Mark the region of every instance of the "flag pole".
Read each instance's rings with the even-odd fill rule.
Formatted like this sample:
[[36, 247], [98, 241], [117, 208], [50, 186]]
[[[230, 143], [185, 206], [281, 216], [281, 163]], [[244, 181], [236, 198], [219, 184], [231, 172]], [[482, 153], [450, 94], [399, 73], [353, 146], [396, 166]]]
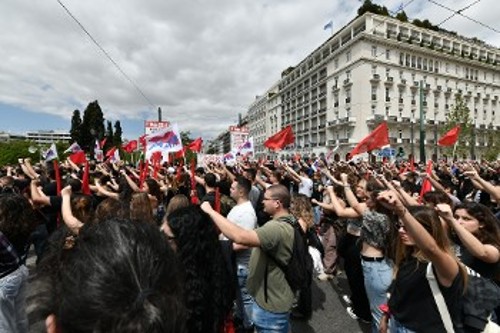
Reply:
[[456, 148], [457, 148], [458, 140], [457, 140], [454, 145], [452, 157], [453, 160], [455, 158]]

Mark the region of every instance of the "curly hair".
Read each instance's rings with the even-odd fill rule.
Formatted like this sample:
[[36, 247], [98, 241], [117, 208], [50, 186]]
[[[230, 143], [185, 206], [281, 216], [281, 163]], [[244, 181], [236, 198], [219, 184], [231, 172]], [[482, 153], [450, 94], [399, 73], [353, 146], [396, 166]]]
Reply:
[[0, 194], [0, 230], [10, 241], [15, 243], [20, 242], [24, 242], [28, 238], [39, 222], [35, 217], [35, 213], [29, 201], [21, 195], [12, 193]]
[[231, 289], [231, 283], [228, 269], [223, 257], [216, 230], [208, 215], [202, 212], [199, 207], [190, 206], [175, 210], [167, 216], [167, 223], [175, 237], [178, 255], [184, 267], [186, 305], [188, 309], [188, 316], [187, 325], [189, 333], [214, 333], [218, 332], [231, 307], [233, 299]]
[[307, 228], [313, 227], [314, 223], [314, 219], [312, 207], [310, 200], [306, 195], [302, 194], [297, 194], [292, 197], [291, 202], [290, 209], [290, 213], [296, 217], [296, 218], [301, 219], [306, 222]]
[[[35, 284], [40, 293], [39, 311], [45, 315], [54, 314], [61, 332], [83, 333], [100, 332], [152, 332], [185, 333], [186, 310], [183, 301], [182, 276], [177, 258], [169, 246], [165, 237], [154, 225], [135, 223], [129, 220], [112, 219], [84, 226], [71, 249], [63, 248], [64, 241], [51, 239], [51, 245], [39, 268]], [[65, 237], [64, 233], [56, 233], [52, 236]]]

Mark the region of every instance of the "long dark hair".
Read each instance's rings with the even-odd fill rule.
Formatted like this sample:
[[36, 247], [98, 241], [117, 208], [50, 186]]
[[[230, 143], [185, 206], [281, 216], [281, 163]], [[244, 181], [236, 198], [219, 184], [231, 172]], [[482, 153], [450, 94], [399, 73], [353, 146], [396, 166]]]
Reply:
[[[74, 244], [69, 246], [67, 240], [54, 240], [47, 254], [42, 260], [35, 285], [42, 290], [47, 299], [40, 302], [44, 315], [55, 314], [57, 323], [62, 332], [167, 332], [172, 333], [185, 332], [186, 311], [183, 303], [182, 286], [182, 278], [176, 256], [168, 245], [164, 235], [154, 225], [143, 223], [134, 223], [129, 220], [113, 219], [83, 226]], [[65, 234], [57, 233], [53, 236]]]
[[479, 221], [480, 227], [474, 235], [484, 244], [489, 244], [494, 246], [500, 250], [500, 228], [498, 219], [493, 214], [489, 208], [483, 205], [478, 203], [466, 202], [458, 205], [454, 208], [454, 212], [459, 209], [463, 209], [467, 211], [467, 213]]
[[165, 218], [174, 236], [178, 254], [184, 268], [186, 304], [188, 311], [187, 327], [189, 333], [214, 333], [218, 332], [231, 306], [233, 299], [230, 290], [231, 283], [227, 267], [222, 255], [221, 247], [215, 227], [209, 217], [197, 207], [192, 206], [176, 209]]

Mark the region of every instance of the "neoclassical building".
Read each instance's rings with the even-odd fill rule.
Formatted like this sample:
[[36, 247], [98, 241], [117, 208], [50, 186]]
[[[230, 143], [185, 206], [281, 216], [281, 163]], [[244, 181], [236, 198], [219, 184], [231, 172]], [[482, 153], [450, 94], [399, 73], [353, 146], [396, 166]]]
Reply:
[[486, 132], [500, 129], [499, 105], [500, 85], [500, 49], [476, 39], [470, 39], [439, 31], [428, 30], [394, 18], [369, 13], [365, 13], [344, 26], [298, 64], [283, 71], [281, 79], [253, 102], [246, 117], [251, 134], [254, 138], [257, 155], [266, 153], [261, 143], [268, 137], [288, 125], [292, 125], [296, 138], [296, 144], [281, 153], [299, 152], [303, 154], [322, 153], [333, 147], [341, 159], [364, 137], [368, 134], [383, 120], [389, 124], [391, 148], [403, 148], [407, 154], [414, 153], [417, 160], [420, 156], [420, 119], [425, 133], [425, 151], [427, 159], [436, 154], [442, 154], [436, 144], [440, 131], [454, 105], [457, 96], [461, 97], [469, 109], [475, 126], [475, 145], [472, 151], [479, 158], [487, 145]]

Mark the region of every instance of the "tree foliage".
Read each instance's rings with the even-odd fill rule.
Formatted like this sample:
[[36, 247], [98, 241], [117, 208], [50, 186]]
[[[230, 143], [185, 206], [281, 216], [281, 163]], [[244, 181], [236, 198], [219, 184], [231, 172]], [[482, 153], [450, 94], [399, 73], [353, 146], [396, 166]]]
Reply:
[[[460, 134], [456, 145], [455, 156], [461, 157], [470, 155], [472, 145], [474, 144], [474, 125], [471, 117], [470, 110], [460, 95], [457, 95], [455, 99], [455, 104], [448, 115], [446, 124], [439, 130], [442, 136], [455, 126], [460, 125]], [[449, 147], [443, 147], [446, 154], [452, 157], [454, 146]]]
[[89, 103], [87, 107], [84, 112], [83, 119], [81, 127], [82, 131], [81, 130], [82, 135], [80, 145], [83, 149], [93, 155], [95, 139], [102, 140], [105, 133], [104, 124], [104, 118], [103, 113], [99, 105], [97, 99], [96, 101]]
[[80, 112], [77, 108], [75, 111], [74, 109], [73, 115], [71, 121], [70, 135], [73, 141], [73, 142], [77, 142], [80, 143], [81, 141], [81, 133], [82, 127], [81, 129], [82, 121], [80, 113]]
[[106, 142], [103, 148], [105, 151], [109, 149], [110, 147], [114, 146], [114, 135], [113, 131], [112, 122], [108, 120], [107, 122], [106, 120], [106, 132], [105, 136], [106, 138]]
[[408, 22], [408, 17], [404, 10], [403, 10], [399, 12], [398, 12], [395, 17], [397, 19], [401, 21], [402, 22]]
[[117, 120], [114, 125], [114, 126], [113, 145], [116, 146], [121, 147], [123, 141], [122, 138], [122, 131], [121, 124], [119, 120]]
[[358, 10], [358, 16], [360, 16], [367, 12], [370, 12], [376, 14], [387, 16], [389, 16], [389, 12], [385, 6], [381, 6], [374, 4], [369, 0], [365, 0], [363, 4]]

